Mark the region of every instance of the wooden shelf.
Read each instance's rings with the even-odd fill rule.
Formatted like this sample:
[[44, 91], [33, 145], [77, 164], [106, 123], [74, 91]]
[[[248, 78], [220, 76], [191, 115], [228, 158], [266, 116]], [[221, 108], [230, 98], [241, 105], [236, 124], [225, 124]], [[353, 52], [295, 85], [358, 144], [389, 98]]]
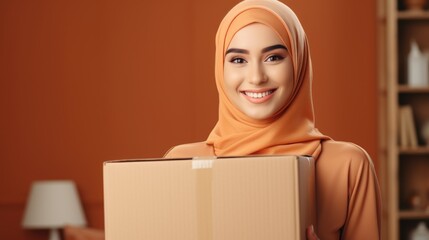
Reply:
[[420, 146], [416, 148], [407, 147], [409, 148], [400, 147], [399, 150], [399, 154], [408, 155], [420, 155], [429, 154], [429, 147], [421, 146]]
[[405, 85], [398, 85], [398, 92], [401, 93], [405, 93], [403, 94], [410, 93], [429, 93], [429, 87], [412, 87]]
[[425, 146], [417, 136], [417, 142], [423, 145], [416, 147], [400, 147], [401, 132], [399, 117], [402, 106], [408, 105], [412, 108], [413, 128], [417, 134], [421, 131], [422, 124], [429, 120], [429, 86], [419, 87], [411, 87], [406, 84], [408, 69], [407, 60], [410, 50], [410, 43], [413, 39], [418, 42], [421, 49], [429, 49], [429, 8], [422, 11], [415, 11], [403, 10], [404, 4], [399, 0], [377, 0], [380, 7], [379, 15], [386, 18], [379, 21], [380, 53], [380, 90], [379, 94], [380, 110], [380, 145], [387, 149], [379, 154], [381, 161], [385, 163], [383, 177], [384, 186], [382, 186], [386, 209], [384, 235], [384, 239], [394, 240], [407, 239], [411, 230], [415, 229], [416, 222], [421, 221], [429, 222], [429, 208], [419, 211], [405, 208], [403, 203], [411, 192], [415, 191], [421, 193], [429, 194], [427, 179], [429, 171], [429, 146]]
[[399, 218], [402, 219], [410, 219], [408, 220], [417, 219], [429, 219], [429, 211], [425, 211], [409, 210], [401, 210], [399, 213]]
[[429, 20], [429, 11], [425, 10], [427, 11], [398, 11], [397, 16], [399, 20]]

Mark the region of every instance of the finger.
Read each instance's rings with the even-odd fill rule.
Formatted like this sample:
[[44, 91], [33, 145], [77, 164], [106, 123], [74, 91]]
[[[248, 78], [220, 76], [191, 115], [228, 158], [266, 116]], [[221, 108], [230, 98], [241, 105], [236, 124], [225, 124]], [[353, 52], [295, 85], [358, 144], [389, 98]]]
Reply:
[[307, 239], [310, 240], [319, 240], [319, 239], [315, 233], [314, 231], [314, 227], [315, 226], [311, 225], [306, 229], [307, 231]]

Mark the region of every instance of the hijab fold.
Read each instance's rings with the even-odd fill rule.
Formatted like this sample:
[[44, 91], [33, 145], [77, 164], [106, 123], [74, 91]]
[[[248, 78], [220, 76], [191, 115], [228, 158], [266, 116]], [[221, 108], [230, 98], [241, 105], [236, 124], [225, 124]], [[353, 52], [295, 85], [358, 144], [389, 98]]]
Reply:
[[[310, 155], [316, 158], [321, 151], [321, 141], [329, 138], [318, 131], [315, 127], [311, 87], [312, 81], [312, 68], [309, 48], [306, 35], [295, 13], [287, 6], [277, 0], [244, 0], [231, 9], [221, 22], [216, 36], [215, 76], [217, 89], [219, 94], [219, 120], [207, 139], [206, 143], [213, 146], [215, 154], [219, 156], [224, 156], [260, 154], [281, 154]], [[225, 52], [234, 36], [241, 28], [253, 23], [261, 23], [272, 28], [283, 42], [289, 52], [293, 65], [293, 74], [294, 78], [292, 95], [286, 105], [281, 108], [279, 112], [268, 119], [260, 120], [253, 119], [245, 115], [228, 99], [226, 94], [223, 74], [224, 70], [224, 58]]]

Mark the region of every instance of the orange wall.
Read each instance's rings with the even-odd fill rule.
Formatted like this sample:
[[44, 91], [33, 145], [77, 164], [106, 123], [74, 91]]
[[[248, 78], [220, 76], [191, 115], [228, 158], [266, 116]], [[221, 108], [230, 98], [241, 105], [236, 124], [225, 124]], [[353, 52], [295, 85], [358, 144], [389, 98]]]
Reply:
[[[1, 109], [0, 128], [0, 239], [47, 239], [47, 231], [23, 231], [20, 225], [27, 195], [32, 181], [43, 179], [71, 179], [76, 180], [91, 227], [103, 228], [102, 164], [105, 160], [122, 158], [159, 157], [172, 145], [187, 142], [204, 140], [215, 123], [217, 114], [217, 97], [213, 78], [214, 54], [214, 37], [217, 26], [224, 14], [238, 1], [234, 0], [212, 1], [205, 0], [159, 1], [138, 1], [88, 0], [65, 1], [1, 0], [0, 5], [0, 102]], [[356, 142], [364, 147], [376, 159], [377, 146], [376, 57], [376, 33], [375, 2], [371, 0], [354, 1], [332, 0], [319, 1], [305, 0], [297, 1], [287, 0], [288, 4], [297, 12], [308, 34], [313, 58], [316, 123], [320, 130], [336, 139]]]

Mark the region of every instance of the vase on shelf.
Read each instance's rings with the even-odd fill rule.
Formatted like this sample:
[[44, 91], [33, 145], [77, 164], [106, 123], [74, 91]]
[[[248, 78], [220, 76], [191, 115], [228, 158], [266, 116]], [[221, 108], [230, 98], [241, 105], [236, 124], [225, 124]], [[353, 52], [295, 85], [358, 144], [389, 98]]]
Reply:
[[410, 238], [410, 240], [429, 240], [429, 230], [428, 230], [426, 225], [424, 222], [420, 222], [416, 228], [412, 231]]
[[407, 9], [407, 10], [418, 11], [423, 11], [425, 9], [427, 2], [427, 0], [403, 0], [405, 5]]
[[419, 46], [415, 40], [412, 39], [407, 61], [408, 63], [408, 77], [407, 82], [410, 87], [427, 87], [429, 84], [428, 77], [429, 69], [428, 71], [429, 65], [429, 56], [425, 53], [420, 50]]

